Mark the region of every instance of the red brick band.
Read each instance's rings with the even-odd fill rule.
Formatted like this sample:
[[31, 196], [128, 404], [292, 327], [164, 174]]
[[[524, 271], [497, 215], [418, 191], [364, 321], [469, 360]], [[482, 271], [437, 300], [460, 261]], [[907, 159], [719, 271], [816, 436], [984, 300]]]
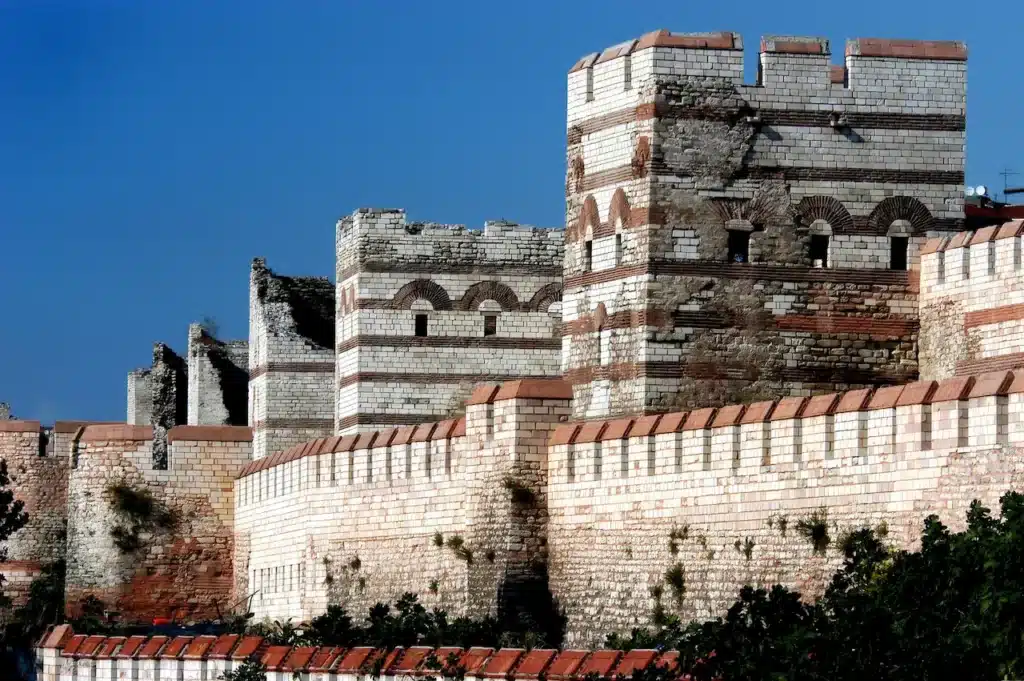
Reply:
[[1015, 321], [1024, 319], [1024, 304], [1009, 305], [969, 312], [965, 313], [964, 326], [965, 330], [985, 325], [1011, 321]]
[[359, 383], [373, 383], [377, 382], [392, 383], [405, 383], [425, 385], [438, 384], [479, 383], [499, 383], [518, 380], [524, 378], [549, 378], [542, 374], [524, 376], [520, 374], [470, 374], [448, 373], [441, 374], [435, 373], [391, 372], [360, 372], [341, 377], [338, 382], [338, 387], [343, 388]]
[[283, 429], [306, 430], [311, 430], [333, 432], [334, 426], [334, 419], [303, 419], [281, 418], [272, 418], [259, 421], [255, 421], [252, 427], [252, 431], [261, 431]]
[[552, 350], [560, 349], [562, 341], [558, 338], [521, 338], [492, 336], [482, 337], [432, 336], [423, 337], [407, 336], [362, 335], [347, 340], [337, 345], [337, 352], [342, 353], [359, 348], [417, 347], [450, 348], [518, 349], [529, 350], [543, 349]]
[[323, 362], [315, 363], [268, 362], [268, 363], [254, 368], [250, 370], [249, 375], [250, 380], [271, 373], [333, 373], [335, 369], [334, 363]]
[[182, 441], [209, 442], [252, 442], [252, 429], [246, 426], [226, 426], [198, 425], [192, 426], [186, 425], [184, 426], [175, 426], [168, 431], [168, 442]]
[[356, 426], [369, 425], [379, 426], [383, 425], [392, 426], [405, 426], [431, 422], [443, 418], [444, 414], [413, 413], [407, 414], [360, 413], [344, 416], [339, 421], [339, 430], [345, 430]]
[[1024, 367], [1024, 353], [1010, 353], [982, 359], [959, 361], [956, 366], [955, 375], [960, 376], [971, 375], [990, 372], [1003, 371]]
[[886, 58], [964, 61], [967, 59], [967, 49], [964, 43], [956, 41], [930, 41], [866, 38], [860, 38], [847, 41], [846, 52], [847, 56]]
[[[470, 262], [445, 264], [444, 273], [450, 274], [501, 275], [507, 276], [526, 275], [559, 279], [562, 274], [562, 266], [539, 264], [520, 261], [492, 263], [474, 263]], [[343, 281], [356, 274], [375, 273], [426, 274], [437, 275], [438, 265], [434, 259], [425, 259], [421, 262], [396, 263], [371, 261], [354, 264], [338, 272], [337, 277], [339, 281]]]
[[[577, 368], [566, 371], [563, 379], [573, 385], [587, 384], [597, 380], [621, 381], [644, 378], [659, 379], [677, 379], [686, 378], [710, 380], [741, 380], [749, 378], [750, 366], [726, 366], [720, 362], [694, 363], [668, 362], [649, 362], [625, 363]], [[854, 386], [870, 386], [906, 382], [913, 374], [900, 374], [851, 369], [839, 369], [829, 366], [805, 366], [780, 369], [772, 378], [780, 382], [796, 382], [814, 384], [829, 384], [842, 383]]]

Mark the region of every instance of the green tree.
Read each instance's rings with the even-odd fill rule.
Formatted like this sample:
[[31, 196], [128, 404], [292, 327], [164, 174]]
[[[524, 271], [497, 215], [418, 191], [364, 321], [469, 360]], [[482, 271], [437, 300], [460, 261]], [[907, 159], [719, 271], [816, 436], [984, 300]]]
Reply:
[[[14, 492], [9, 486], [11, 482], [8, 473], [6, 460], [0, 460], [0, 542], [4, 542], [12, 535], [26, 525], [29, 519], [28, 515], [24, 510], [24, 503], [20, 500], [16, 500]], [[0, 608], [10, 608], [11, 600], [0, 591]], [[0, 563], [7, 561], [7, 547], [3, 545], [0, 549]], [[5, 579], [0, 575], [0, 590]]]

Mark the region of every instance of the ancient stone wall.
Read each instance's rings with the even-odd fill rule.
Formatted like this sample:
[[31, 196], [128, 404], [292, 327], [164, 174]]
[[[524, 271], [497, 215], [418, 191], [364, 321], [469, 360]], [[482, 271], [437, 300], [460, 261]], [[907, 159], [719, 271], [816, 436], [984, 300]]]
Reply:
[[248, 393], [248, 344], [245, 340], [224, 342], [215, 338], [199, 324], [191, 324], [189, 328], [188, 353], [188, 392], [187, 419], [188, 425], [247, 425]]
[[216, 426], [176, 426], [167, 432], [167, 468], [157, 469], [153, 463], [154, 436], [152, 427], [123, 425], [87, 426], [79, 432], [72, 446], [70, 479], [68, 487], [68, 533], [66, 605], [73, 614], [83, 598], [94, 594], [128, 621], [145, 622], [157, 617], [173, 617], [179, 621], [216, 617], [231, 605], [234, 510], [231, 485], [236, 474], [251, 458], [251, 431], [246, 427]]
[[250, 281], [250, 315], [248, 416], [254, 435], [254, 458], [315, 438], [332, 434], [334, 426], [334, 400], [335, 314], [334, 287], [327, 278], [281, 276], [270, 271], [262, 259], [255, 259], [252, 266]]
[[1021, 252], [1024, 221], [1015, 220], [1002, 225], [930, 240], [922, 249], [920, 309], [920, 361], [922, 378], [937, 379], [1024, 366], [1024, 275]]
[[65, 552], [67, 512], [67, 487], [69, 460], [66, 449], [63, 455], [52, 447], [53, 430], [45, 429], [37, 421], [0, 420], [0, 459], [6, 463], [11, 488], [17, 500], [24, 502], [24, 509], [29, 515], [29, 523], [0, 546], [6, 553], [8, 563], [0, 565], [0, 570], [7, 580], [3, 588], [4, 593], [18, 603], [27, 593], [27, 586], [39, 567], [63, 557]]
[[130, 372], [127, 381], [127, 413], [126, 422], [130, 425], [137, 425], [144, 426], [152, 424], [153, 410], [153, 389], [150, 369], [139, 368]]
[[488, 222], [482, 230], [468, 230], [462, 226], [407, 222], [404, 211], [363, 209], [339, 221], [337, 229], [337, 301], [336, 433], [348, 434], [381, 426], [408, 425], [456, 416], [475, 385], [483, 382], [557, 376], [560, 372], [560, 312], [563, 239], [561, 230], [539, 229], [502, 222]]
[[962, 528], [969, 503], [976, 498], [994, 508], [1003, 492], [1024, 486], [1024, 374], [1000, 373], [868, 390], [626, 419], [567, 424], [558, 428], [550, 441], [548, 483], [548, 539], [552, 590], [568, 614], [570, 645], [597, 644], [605, 633], [646, 625], [657, 604], [686, 620], [716, 617], [734, 601], [742, 585], [768, 586], [779, 583], [816, 597], [840, 562], [842, 534], [863, 527], [880, 528], [894, 545], [913, 548], [925, 517], [933, 512], [954, 528]]
[[546, 439], [558, 422], [569, 414], [568, 387], [559, 381], [517, 381], [501, 387], [482, 385], [469, 401], [465, 418], [377, 432], [316, 440], [252, 462], [236, 483], [235, 574], [237, 598], [251, 596], [255, 617], [308, 619], [321, 613], [331, 604], [341, 604], [351, 612], [364, 611], [375, 603], [392, 601], [405, 592], [415, 592], [426, 605], [441, 607], [454, 614], [495, 614], [503, 608], [529, 605], [516, 596], [543, 577], [545, 514]]
[[832, 67], [827, 39], [770, 36], [762, 41], [757, 84], [743, 85], [742, 42], [736, 34], [673, 34], [661, 31], [581, 59], [569, 74], [563, 371], [576, 388], [574, 407], [579, 418], [635, 413], [914, 380], [917, 374], [916, 268], [919, 248], [928, 235], [962, 225], [966, 50], [958, 43], [905, 43], [867, 40], [849, 41], [845, 67]]

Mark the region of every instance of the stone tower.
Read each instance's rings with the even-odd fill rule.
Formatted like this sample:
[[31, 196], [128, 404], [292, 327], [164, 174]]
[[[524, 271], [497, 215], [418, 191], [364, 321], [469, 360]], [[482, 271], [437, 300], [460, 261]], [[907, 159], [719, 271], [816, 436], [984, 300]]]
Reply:
[[563, 371], [573, 385], [576, 418], [669, 410], [909, 381], [917, 378], [917, 267], [919, 247], [929, 235], [959, 229], [963, 222], [966, 50], [962, 44], [864, 39], [847, 41], [845, 66], [833, 66], [827, 39], [771, 36], [762, 39], [757, 84], [744, 86], [742, 41], [734, 33], [680, 34], [659, 31], [582, 58], [569, 72]]

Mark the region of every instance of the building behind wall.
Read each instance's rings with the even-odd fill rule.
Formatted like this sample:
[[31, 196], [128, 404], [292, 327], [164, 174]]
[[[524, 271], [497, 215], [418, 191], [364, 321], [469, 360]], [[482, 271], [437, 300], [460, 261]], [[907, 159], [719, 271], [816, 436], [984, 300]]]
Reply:
[[916, 266], [920, 247], [928, 235], [962, 226], [965, 134], [965, 49], [962, 44], [852, 40], [847, 43], [845, 67], [831, 66], [827, 39], [773, 36], [762, 39], [757, 84], [744, 86], [742, 41], [736, 33], [674, 34], [662, 30], [583, 58], [569, 73], [564, 337], [565, 375], [574, 385], [577, 417], [664, 411], [673, 408], [908, 381], [917, 376]]

